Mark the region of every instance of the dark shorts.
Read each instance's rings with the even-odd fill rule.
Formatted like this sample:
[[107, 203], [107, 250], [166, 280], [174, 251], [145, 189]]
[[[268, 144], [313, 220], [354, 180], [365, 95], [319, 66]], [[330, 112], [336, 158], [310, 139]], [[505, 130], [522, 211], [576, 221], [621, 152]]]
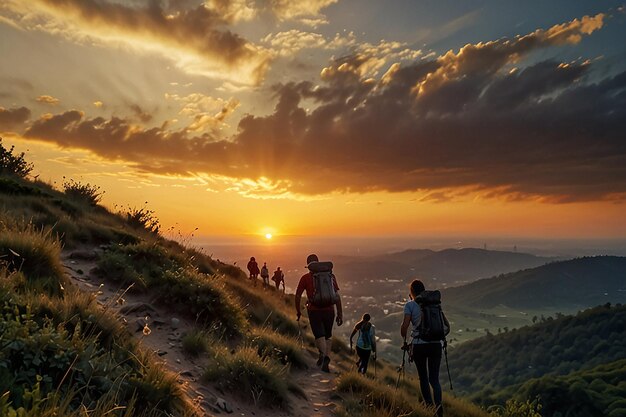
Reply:
[[308, 315], [311, 328], [313, 334], [315, 339], [323, 337], [329, 340], [332, 336], [332, 328], [334, 323], [335, 315], [334, 307], [333, 309], [321, 310], [308, 310]]

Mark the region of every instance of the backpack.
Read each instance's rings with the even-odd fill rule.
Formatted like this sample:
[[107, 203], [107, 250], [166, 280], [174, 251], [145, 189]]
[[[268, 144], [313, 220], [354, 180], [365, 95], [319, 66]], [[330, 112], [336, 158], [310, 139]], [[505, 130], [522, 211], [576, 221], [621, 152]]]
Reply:
[[334, 285], [334, 277], [332, 270], [333, 265], [332, 262], [311, 262], [308, 266], [313, 279], [314, 292], [310, 302], [313, 306], [322, 308], [334, 305], [337, 301], [337, 294]]
[[422, 316], [418, 331], [418, 335], [419, 339], [429, 342], [433, 342], [445, 340], [445, 336], [449, 333], [450, 329], [447, 320], [444, 315], [441, 306], [441, 294], [439, 290], [433, 291], [423, 291], [415, 300], [420, 307]]
[[372, 326], [371, 323], [367, 323], [362, 326], [360, 330], [361, 334], [361, 339], [363, 342], [363, 349], [371, 349], [372, 345], [371, 340], [371, 330]]

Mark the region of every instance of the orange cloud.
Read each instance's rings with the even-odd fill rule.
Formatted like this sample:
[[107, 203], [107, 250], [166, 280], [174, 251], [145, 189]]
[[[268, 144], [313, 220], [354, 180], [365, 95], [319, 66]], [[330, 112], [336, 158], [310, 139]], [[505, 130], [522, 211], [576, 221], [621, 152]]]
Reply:
[[135, 7], [116, 2], [89, 0], [34, 0], [30, 2], [8, 0], [2, 7], [11, 13], [14, 21], [24, 29], [41, 30], [79, 40], [86, 37], [104, 42], [124, 43], [131, 47], [159, 53], [187, 72], [247, 84], [257, 84], [263, 79], [269, 63], [269, 56], [265, 51], [223, 27], [245, 17], [237, 9], [218, 1], [206, 2], [194, 8], [167, 9], [161, 7], [159, 2], [151, 2], [145, 7]]
[[37, 97], [36, 101], [42, 103], [54, 105], [60, 103], [60, 100], [56, 98], [49, 95], [40, 95], [42, 96]]

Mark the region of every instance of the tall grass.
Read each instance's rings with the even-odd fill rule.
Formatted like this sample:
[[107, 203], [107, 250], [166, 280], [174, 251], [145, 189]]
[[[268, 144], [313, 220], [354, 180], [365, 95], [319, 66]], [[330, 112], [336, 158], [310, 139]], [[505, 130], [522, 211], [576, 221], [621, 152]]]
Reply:
[[288, 403], [288, 386], [286, 380], [287, 368], [279, 366], [272, 359], [259, 357], [257, 350], [251, 347], [243, 347], [231, 353], [226, 347], [216, 347], [212, 352], [212, 357], [203, 376], [203, 380], [212, 382], [223, 390], [227, 390], [237, 394], [242, 399], [258, 406], [286, 408]]
[[0, 224], [0, 265], [5, 267], [9, 271], [19, 271], [23, 273], [26, 279], [26, 284], [29, 289], [43, 291], [52, 295], [60, 295], [68, 284], [60, 260], [61, 244], [48, 232], [37, 229], [32, 223], [22, 224], [16, 223], [11, 226], [6, 224]]
[[299, 341], [292, 336], [287, 336], [266, 327], [260, 327], [251, 329], [249, 336], [249, 341], [251, 345], [257, 348], [258, 356], [271, 358], [283, 365], [288, 364], [300, 369], [304, 369], [308, 368], [305, 352], [301, 347]]

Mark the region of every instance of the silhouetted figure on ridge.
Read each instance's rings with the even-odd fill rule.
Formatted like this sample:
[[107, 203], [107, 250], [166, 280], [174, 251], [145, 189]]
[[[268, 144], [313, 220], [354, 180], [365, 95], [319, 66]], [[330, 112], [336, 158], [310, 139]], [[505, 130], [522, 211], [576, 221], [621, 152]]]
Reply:
[[260, 272], [259, 269], [258, 265], [254, 257], [251, 257], [249, 263], [248, 261], [247, 268], [248, 269], [250, 276], [249, 274], [250, 279], [254, 281], [254, 286], [256, 286], [257, 280], [257, 278]]
[[362, 320], [357, 323], [356, 324], [350, 336], [350, 349], [353, 350], [353, 338], [358, 331], [356, 347], [356, 352], [359, 358], [357, 364], [359, 373], [366, 374], [370, 357], [373, 352], [374, 360], [376, 359], [376, 351], [375, 326], [370, 322], [371, 318], [370, 314], [363, 314]]

